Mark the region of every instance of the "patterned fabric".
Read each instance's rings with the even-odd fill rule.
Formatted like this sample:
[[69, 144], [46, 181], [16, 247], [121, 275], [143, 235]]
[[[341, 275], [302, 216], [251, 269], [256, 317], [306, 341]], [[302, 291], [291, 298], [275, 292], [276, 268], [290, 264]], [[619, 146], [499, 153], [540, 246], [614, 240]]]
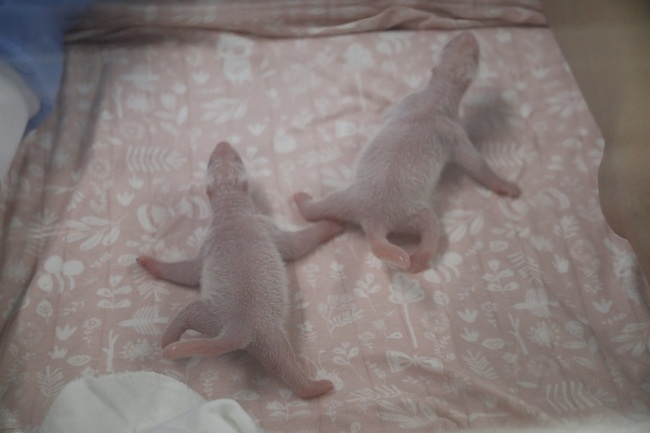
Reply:
[[[142, 370], [162, 373], [185, 382], [207, 399], [234, 398], [269, 432], [428, 432], [467, 428], [621, 421], [650, 412], [650, 316], [641, 296], [649, 291], [628, 244], [607, 229], [598, 203], [596, 174], [604, 144], [548, 28], [495, 25], [488, 15], [461, 17], [439, 8], [373, 7], [346, 22], [323, 20], [319, 38], [271, 38], [207, 30], [215, 16], [184, 16], [171, 28], [178, 7], [164, 1], [157, 5], [98, 5], [131, 17], [143, 12], [153, 25], [142, 28], [139, 20], [119, 31], [81, 29], [71, 37], [62, 92], [53, 117], [21, 145], [2, 198], [1, 291], [0, 429], [21, 431], [36, 427], [61, 387], [79, 376]], [[497, 197], [452, 168], [447, 170], [436, 195], [436, 209], [443, 223], [443, 244], [431, 268], [417, 276], [389, 269], [372, 256], [361, 232], [350, 230], [287, 269], [294, 285], [289, 329], [304, 368], [314, 377], [332, 379], [337, 391], [314, 401], [301, 400], [245, 353], [176, 362], [162, 360], [159, 342], [168, 320], [197, 292], [150, 278], [134, 261], [143, 252], [169, 261], [192, 257], [200, 247], [210, 217], [202, 181], [208, 156], [218, 141], [229, 140], [242, 156], [265, 207], [282, 227], [306, 226], [289, 197], [300, 189], [318, 197], [349, 182], [357, 153], [380, 124], [381, 111], [424, 84], [443, 44], [470, 21], [481, 46], [481, 73], [463, 101], [463, 118], [469, 133], [496, 172], [519, 183], [524, 195], [516, 201]], [[382, 17], [415, 11], [430, 18], [417, 20], [419, 30], [387, 31]], [[540, 14], [538, 2], [522, 1], [503, 6]], [[458, 26], [441, 25], [438, 16], [459, 21]], [[363, 32], [371, 21], [378, 31]], [[309, 33], [310, 25], [293, 23]]]

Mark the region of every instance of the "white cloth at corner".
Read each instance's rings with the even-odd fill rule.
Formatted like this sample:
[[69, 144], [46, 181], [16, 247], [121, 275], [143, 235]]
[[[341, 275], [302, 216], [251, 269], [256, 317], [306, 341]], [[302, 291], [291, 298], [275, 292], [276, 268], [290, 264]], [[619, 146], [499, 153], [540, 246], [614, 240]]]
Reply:
[[40, 103], [36, 97], [18, 74], [8, 65], [0, 60], [0, 185], [4, 184], [5, 178], [16, 151], [23, 137], [28, 120], [39, 110]]
[[146, 431], [146, 433], [248, 433], [262, 433], [262, 431], [241, 407], [236, 401], [229, 399], [220, 399], [205, 403], [179, 416], [172, 420]]
[[223, 399], [206, 402], [203, 398], [184, 384], [167, 376], [151, 372], [136, 372], [115, 374], [99, 377], [85, 377], [67, 384], [56, 398], [48, 412], [39, 431], [43, 433], [86, 433], [90, 431], [97, 433], [205, 433], [209, 432], [230, 433], [262, 433], [262, 431], [236, 401], [228, 399]]

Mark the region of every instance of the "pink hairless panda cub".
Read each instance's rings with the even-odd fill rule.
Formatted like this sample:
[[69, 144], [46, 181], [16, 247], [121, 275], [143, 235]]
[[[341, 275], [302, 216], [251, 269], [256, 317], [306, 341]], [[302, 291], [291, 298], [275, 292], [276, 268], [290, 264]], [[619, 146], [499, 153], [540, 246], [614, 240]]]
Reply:
[[[414, 273], [425, 270], [437, 246], [439, 225], [433, 210], [433, 194], [443, 169], [448, 162], [453, 161], [463, 168], [474, 180], [498, 194], [513, 197], [521, 195], [519, 187], [495, 174], [472, 144], [459, 122], [459, 102], [477, 74], [479, 55], [479, 46], [472, 32], [463, 32], [448, 42], [441, 53], [438, 65], [433, 68], [431, 78], [425, 90], [410, 95], [386, 111], [382, 128], [360, 154], [351, 185], [316, 201], [304, 192], [295, 193], [294, 198], [300, 212], [307, 221], [314, 221], [326, 219], [359, 224], [365, 232], [373, 254], [383, 260]], [[417, 235], [419, 243], [412, 255], [387, 240], [387, 235], [393, 232]]]
[[[333, 384], [327, 380], [311, 380], [301, 369], [290, 345], [286, 329], [289, 303], [288, 282], [284, 261], [296, 260], [343, 231], [343, 225], [329, 221], [323, 221], [296, 232], [281, 232], [269, 218], [258, 213], [248, 191], [247, 175], [242, 160], [230, 144], [221, 141], [213, 151], [207, 168], [207, 190], [213, 215], [210, 231], [197, 257], [191, 260], [174, 263], [163, 263], [147, 256], [138, 257], [138, 261], [151, 275], [184, 285], [200, 285], [200, 297], [183, 308], [172, 320], [162, 338], [163, 356], [169, 360], [196, 356], [216, 356], [239, 349], [246, 349], [264, 366], [284, 380], [300, 398], [316, 397], [333, 389]], [[206, 334], [205, 338], [180, 339], [188, 328]]]

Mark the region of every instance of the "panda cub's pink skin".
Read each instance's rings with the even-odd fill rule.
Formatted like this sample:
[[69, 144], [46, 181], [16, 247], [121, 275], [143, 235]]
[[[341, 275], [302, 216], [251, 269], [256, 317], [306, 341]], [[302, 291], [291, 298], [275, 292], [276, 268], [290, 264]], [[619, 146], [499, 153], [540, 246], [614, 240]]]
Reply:
[[[264, 366], [284, 380], [300, 398], [316, 397], [333, 389], [333, 384], [327, 380], [311, 380], [301, 369], [289, 341], [286, 329], [289, 305], [288, 279], [284, 262], [298, 259], [343, 231], [343, 226], [333, 221], [323, 221], [296, 232], [280, 231], [271, 220], [258, 212], [249, 194], [245, 168], [237, 152], [226, 141], [217, 145], [211, 156], [207, 171], [207, 190], [213, 214], [210, 232], [197, 257], [191, 260], [175, 263], [164, 263], [147, 256], [138, 257], [138, 261], [151, 275], [184, 285], [195, 286], [200, 284], [200, 297], [183, 308], [172, 320], [162, 338], [163, 356], [169, 360], [196, 356], [216, 356], [239, 349], [246, 349]], [[179, 340], [182, 334], [189, 328], [210, 337]]]
[[[459, 121], [459, 106], [462, 96], [477, 75], [480, 46], [472, 32], [464, 32], [450, 40], [443, 49], [437, 66], [432, 69], [431, 79], [424, 90], [410, 95], [386, 111], [382, 128], [360, 154], [351, 185], [316, 201], [304, 192], [295, 193], [294, 199], [301, 214], [307, 221], [332, 220], [358, 224], [365, 231], [371, 250], [378, 258], [414, 273], [425, 270], [437, 246], [439, 223], [433, 211], [433, 194], [445, 165], [452, 161], [458, 164], [478, 183], [501, 195], [518, 197], [521, 191], [516, 184], [500, 178], [488, 165], [470, 141]], [[419, 243], [412, 255], [387, 240], [387, 235], [394, 232], [419, 236]]]

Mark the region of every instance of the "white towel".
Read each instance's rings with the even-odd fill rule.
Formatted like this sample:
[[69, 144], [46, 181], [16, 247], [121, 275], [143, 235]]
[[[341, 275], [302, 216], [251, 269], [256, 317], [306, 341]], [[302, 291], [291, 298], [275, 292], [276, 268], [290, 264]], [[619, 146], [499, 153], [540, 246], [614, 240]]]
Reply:
[[18, 74], [11, 67], [0, 60], [0, 188], [4, 186], [5, 178], [16, 151], [23, 137], [28, 120], [40, 109], [40, 103], [36, 97]]
[[203, 398], [184, 384], [167, 376], [151, 372], [136, 372], [115, 374], [99, 377], [85, 377], [67, 384], [52, 404], [40, 428], [41, 433], [123, 433], [205, 433], [209, 432], [230, 433], [262, 433], [262, 431], [236, 401], [228, 399], [223, 399], [206, 402]]

